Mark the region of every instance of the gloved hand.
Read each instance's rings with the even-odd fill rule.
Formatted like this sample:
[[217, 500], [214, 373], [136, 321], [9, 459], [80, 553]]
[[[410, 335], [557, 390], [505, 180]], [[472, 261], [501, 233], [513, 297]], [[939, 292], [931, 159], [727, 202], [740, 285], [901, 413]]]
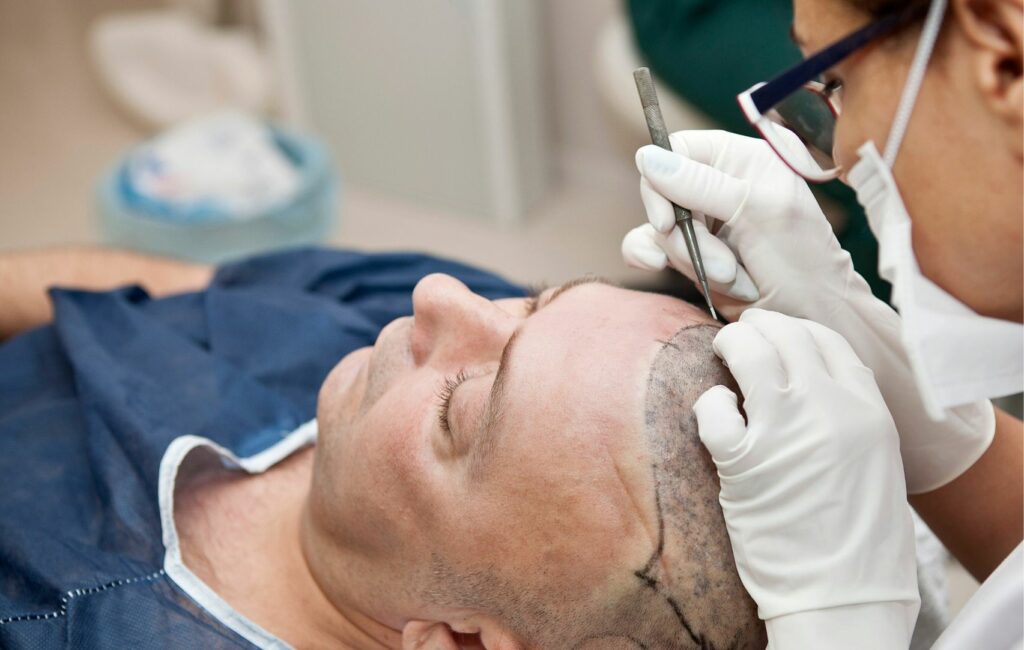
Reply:
[[734, 393], [723, 386], [711, 387], [694, 405], [700, 436], [718, 468], [721, 485], [720, 499], [740, 577], [766, 623], [770, 648], [887, 649], [908, 649], [919, 607], [913, 527], [895, 426], [871, 373], [840, 335], [816, 323], [752, 308], [716, 336], [713, 348], [729, 367], [742, 392], [746, 423]]
[[992, 441], [995, 423], [991, 403], [985, 401], [956, 408], [944, 422], [933, 422], [920, 398], [908, 360], [899, 339], [899, 317], [889, 306], [873, 297], [866, 282], [854, 270], [848, 254], [843, 251], [805, 182], [780, 160], [766, 142], [721, 131], [681, 131], [670, 136], [674, 152], [647, 145], [637, 152], [637, 165], [641, 173], [641, 196], [650, 222], [627, 233], [621, 249], [628, 264], [657, 271], [669, 265], [693, 279], [692, 265], [680, 232], [675, 225], [670, 200], [694, 210], [695, 221], [710, 217], [724, 222], [715, 235], [703, 223], [697, 227], [698, 242], [713, 291], [715, 306], [731, 321], [749, 307], [764, 308], [815, 321], [839, 332], [873, 372], [899, 430], [909, 492], [927, 492], [950, 482], [975, 463]]

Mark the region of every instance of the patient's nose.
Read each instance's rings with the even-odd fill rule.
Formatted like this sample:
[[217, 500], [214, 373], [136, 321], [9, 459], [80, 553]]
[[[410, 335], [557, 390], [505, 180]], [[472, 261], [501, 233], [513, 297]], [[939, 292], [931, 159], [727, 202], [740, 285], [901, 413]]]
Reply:
[[475, 294], [455, 278], [442, 274], [432, 274], [419, 281], [413, 292], [414, 324], [411, 335], [411, 344], [414, 361], [419, 365], [432, 361], [436, 362], [465, 363], [497, 361], [504, 346], [515, 329], [518, 319], [485, 298]]

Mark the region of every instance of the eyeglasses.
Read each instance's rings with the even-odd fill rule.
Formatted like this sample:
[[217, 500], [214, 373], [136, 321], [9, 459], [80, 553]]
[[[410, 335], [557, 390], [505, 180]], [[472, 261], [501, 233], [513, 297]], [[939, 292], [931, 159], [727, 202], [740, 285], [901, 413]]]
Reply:
[[737, 96], [741, 109], [749, 121], [789, 167], [808, 181], [820, 183], [837, 178], [842, 172], [833, 155], [835, 124], [841, 108], [837, 91], [841, 88], [838, 82], [822, 83], [819, 79], [822, 74], [861, 48], [890, 34], [914, 21], [928, 11], [928, 5], [911, 7], [883, 17], [848, 35], [767, 82], [761, 82]]

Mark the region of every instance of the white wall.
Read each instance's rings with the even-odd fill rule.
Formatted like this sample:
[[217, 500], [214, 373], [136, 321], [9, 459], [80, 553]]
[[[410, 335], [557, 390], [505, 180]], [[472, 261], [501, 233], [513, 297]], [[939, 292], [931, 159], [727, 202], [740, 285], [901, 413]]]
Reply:
[[[622, 9], [622, 0], [446, 0], [411, 2], [387, 0], [305, 0], [287, 5], [305, 113], [312, 129], [324, 135], [334, 145], [345, 180], [414, 201], [467, 214], [487, 213], [488, 193], [495, 189], [473, 181], [481, 166], [489, 164], [485, 150], [496, 129], [480, 122], [480, 112], [467, 99], [466, 88], [477, 82], [474, 43], [466, 40], [465, 24], [483, 3], [496, 6], [518, 27], [503, 48], [513, 78], [507, 103], [517, 152], [512, 158], [520, 187], [541, 188], [563, 180], [614, 184], [628, 176], [636, 140], [610, 112], [595, 83], [595, 53], [600, 32]], [[387, 123], [404, 133], [411, 158], [397, 161], [372, 149], [374, 140], [392, 142], [379, 131]], [[410, 119], [429, 126], [411, 130]], [[385, 101], [374, 104], [374, 89]], [[399, 174], [387, 177], [400, 161]], [[632, 84], [628, 69], [624, 74], [625, 84]], [[538, 197], [537, 193], [523, 202], [528, 206]], [[451, 68], [443, 75], [438, 65]], [[536, 23], [536, 30], [521, 27]]]
[[306, 0], [288, 5], [299, 82], [309, 126], [331, 145], [344, 179], [417, 202], [466, 214], [511, 222], [522, 216], [547, 185], [548, 128], [540, 74], [542, 21], [536, 0], [422, 0]]
[[553, 116], [555, 145], [579, 154], [606, 158], [622, 155], [622, 147], [616, 131], [618, 126], [607, 112], [597, 90], [594, 78], [594, 53], [599, 31], [616, 12], [622, 11], [622, 0], [546, 0], [544, 3], [548, 69], [549, 99]]

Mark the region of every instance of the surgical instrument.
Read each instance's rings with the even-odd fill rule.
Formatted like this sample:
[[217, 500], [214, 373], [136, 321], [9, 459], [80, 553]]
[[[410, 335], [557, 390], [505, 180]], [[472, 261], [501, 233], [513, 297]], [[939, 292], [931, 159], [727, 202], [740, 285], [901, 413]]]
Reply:
[[[666, 128], [650, 71], [646, 66], [634, 70], [634, 77], [647, 125], [653, 144], [670, 151], [672, 150], [668, 132]], [[673, 203], [676, 224], [681, 230], [697, 278], [712, 316], [717, 320], [717, 314], [712, 303], [711, 294], [699, 248], [697, 243], [691, 210]]]

